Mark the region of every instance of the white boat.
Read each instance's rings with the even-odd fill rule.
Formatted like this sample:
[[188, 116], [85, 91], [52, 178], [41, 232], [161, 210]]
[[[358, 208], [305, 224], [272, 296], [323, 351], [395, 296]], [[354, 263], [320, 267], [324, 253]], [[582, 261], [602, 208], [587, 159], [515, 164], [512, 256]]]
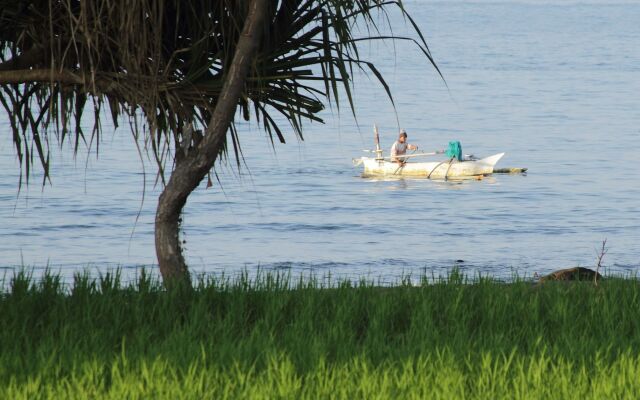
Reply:
[[362, 157], [358, 159], [354, 159], [354, 164], [364, 166], [364, 176], [404, 176], [425, 177], [437, 179], [443, 179], [467, 177], [492, 174], [495, 166], [505, 153], [500, 153], [485, 158], [472, 160], [465, 160], [459, 161], [455, 159], [448, 159], [436, 161], [422, 162], [413, 162], [409, 160], [403, 164], [391, 161], [389, 158], [369, 157]]

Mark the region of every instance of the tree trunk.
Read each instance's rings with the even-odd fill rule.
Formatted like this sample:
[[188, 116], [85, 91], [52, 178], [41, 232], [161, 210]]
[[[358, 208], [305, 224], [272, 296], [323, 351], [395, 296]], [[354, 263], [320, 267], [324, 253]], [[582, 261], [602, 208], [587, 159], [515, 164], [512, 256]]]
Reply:
[[[213, 166], [224, 142], [230, 124], [232, 120], [251, 65], [257, 52], [266, 17], [268, 0], [251, 0], [248, 13], [228, 72], [225, 78], [220, 96], [201, 142], [178, 162], [168, 182], [159, 198], [155, 222], [155, 243], [158, 262], [165, 286], [190, 285], [190, 277], [182, 251], [179, 235], [181, 213], [189, 195], [199, 184]], [[182, 150], [176, 147], [176, 152]]]

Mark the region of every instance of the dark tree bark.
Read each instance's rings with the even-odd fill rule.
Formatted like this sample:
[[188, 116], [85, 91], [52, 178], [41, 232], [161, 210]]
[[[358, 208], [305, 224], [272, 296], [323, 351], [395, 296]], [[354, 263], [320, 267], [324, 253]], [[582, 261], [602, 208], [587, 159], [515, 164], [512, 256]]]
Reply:
[[2, 63], [0, 66], [0, 84], [21, 84], [29, 82], [53, 82], [74, 85], [82, 85], [86, 83], [81, 76], [76, 75], [69, 71], [65, 70], [53, 72], [49, 69], [17, 69], [13, 70], [6, 68], [7, 63]]
[[[250, 3], [248, 13], [228, 72], [224, 81], [222, 90], [202, 141], [184, 157], [177, 157], [176, 166], [159, 199], [155, 221], [155, 243], [158, 262], [165, 286], [190, 285], [190, 275], [182, 251], [179, 235], [181, 213], [189, 195], [201, 182], [213, 166], [223, 144], [241, 94], [244, 88], [249, 69], [257, 53], [266, 18], [268, 0], [254, 0]], [[182, 151], [177, 147], [175, 152]]]

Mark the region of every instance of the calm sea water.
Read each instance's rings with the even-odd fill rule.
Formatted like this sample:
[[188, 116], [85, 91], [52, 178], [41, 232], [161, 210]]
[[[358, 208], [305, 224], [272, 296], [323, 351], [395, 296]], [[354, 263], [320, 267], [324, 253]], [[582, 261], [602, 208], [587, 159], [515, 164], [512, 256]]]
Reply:
[[[234, 273], [262, 269], [391, 280], [405, 274], [441, 273], [456, 264], [471, 274], [479, 272], [508, 278], [514, 271], [525, 276], [574, 265], [592, 266], [599, 243], [606, 238], [610, 249], [603, 264], [612, 272], [635, 272], [640, 266], [640, 13], [639, 3], [618, 4], [569, 2], [406, 2], [422, 29], [449, 85], [449, 91], [419, 53], [406, 43], [370, 45], [366, 50], [387, 78], [396, 101], [398, 119], [412, 141], [427, 150], [443, 148], [450, 139], [461, 140], [465, 152], [481, 156], [507, 152], [499, 166], [529, 167], [527, 176], [494, 176], [481, 181], [449, 182], [408, 179], [379, 180], [362, 178], [350, 160], [373, 146], [371, 125], [379, 125], [385, 149], [390, 146], [398, 129], [395, 112], [374, 78], [356, 77], [357, 124], [346, 107], [323, 113], [327, 124], [307, 124], [304, 143], [289, 135], [289, 143], [272, 149], [264, 134], [255, 125], [241, 125], [241, 138], [247, 166], [239, 173], [231, 167], [220, 167], [221, 183], [207, 190], [202, 186], [189, 200], [184, 219], [187, 258], [194, 271]], [[16, 266], [47, 267], [66, 274], [87, 267], [99, 272], [118, 266], [134, 272], [136, 267], [154, 264], [153, 219], [158, 188], [153, 186], [153, 164], [147, 160], [145, 202], [142, 165], [126, 129], [106, 129], [99, 157], [82, 153], [74, 160], [67, 145], [53, 149], [53, 182], [42, 189], [37, 178], [17, 195], [18, 167], [6, 123], [1, 124], [4, 139], [0, 146], [0, 266], [7, 271]], [[407, 31], [400, 16], [392, 16], [398, 34]]]

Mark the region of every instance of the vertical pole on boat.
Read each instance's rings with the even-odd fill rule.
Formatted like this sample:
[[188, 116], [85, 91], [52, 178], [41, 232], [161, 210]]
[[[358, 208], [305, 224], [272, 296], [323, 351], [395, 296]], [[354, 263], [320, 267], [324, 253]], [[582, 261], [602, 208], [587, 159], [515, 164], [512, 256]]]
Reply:
[[376, 159], [380, 161], [381, 160], [383, 159], [382, 149], [381, 149], [380, 145], [378, 129], [376, 124], [374, 124], [374, 137], [376, 148]]

